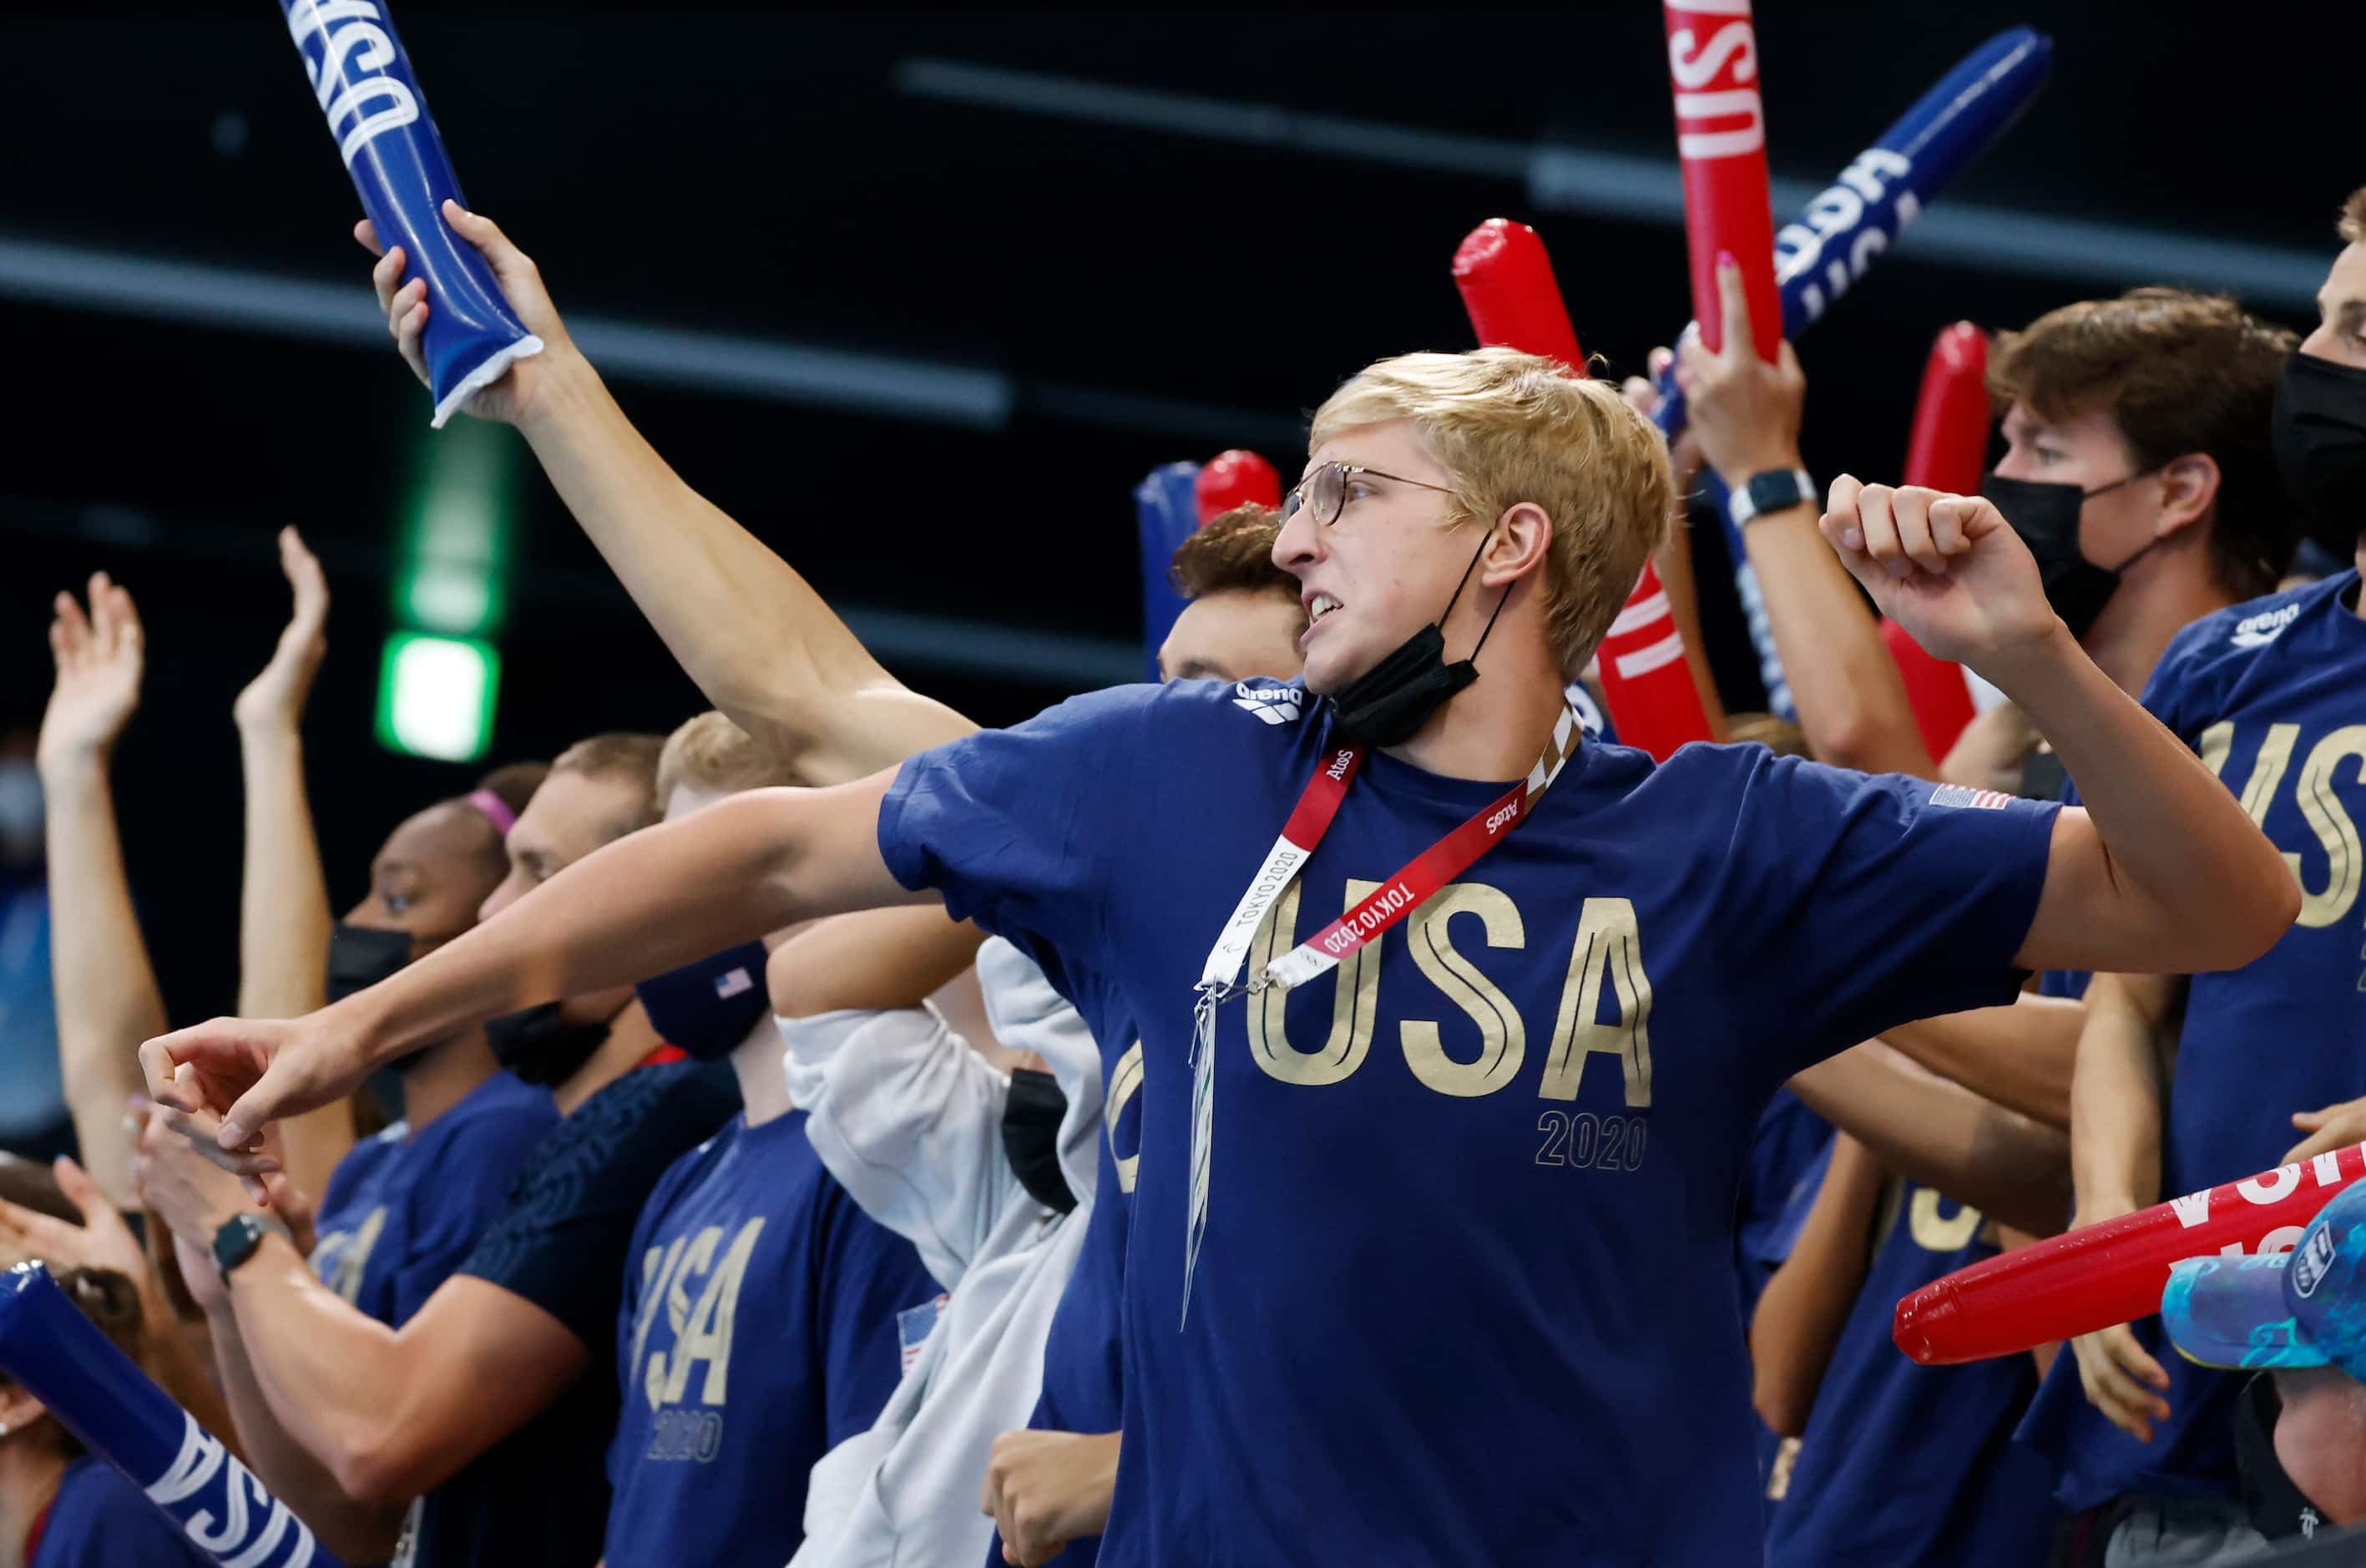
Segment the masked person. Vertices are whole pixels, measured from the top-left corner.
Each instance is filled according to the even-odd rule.
[[[681,1062],[632,1069],[674,1053],[663,1046],[625,984],[490,1024],[488,1044],[510,1079],[529,1076],[547,1125],[553,1103],[569,1113],[539,1139],[525,1136],[503,1153],[515,1175],[431,1291],[394,1325],[329,1300],[281,1239],[266,1233],[230,1273],[208,1314],[252,1374],[239,1427],[277,1455],[290,1501],[350,1561],[384,1557],[408,1518],[412,1562],[586,1564],[597,1560],[604,1515],[601,1455],[617,1407],[608,1348],[631,1225],[659,1173],[738,1109],[728,1071]],[[411,861],[391,856],[353,926],[492,916],[574,860],[652,821],[659,787],[703,768],[711,750],[685,733],[672,750],[657,736],[599,735],[561,753],[482,866],[468,909],[418,881]],[[392,942],[382,942],[374,961],[348,937],[339,946],[340,987],[400,969]],[[196,1227],[208,1234],[240,1206],[236,1190],[211,1187],[199,1203],[226,1209]],[[182,1259],[202,1286],[220,1272],[198,1247]],[[468,809],[493,824],[498,802],[470,797]],[[558,1494],[579,1501],[554,1512],[535,1500]]]
[[[2153,672],[2145,705],[2234,793],[2288,862],[2303,899],[2297,924],[2257,963],[2188,979],[2146,969],[2097,976],[2078,1050],[2072,1125],[2078,1222],[2099,1223],[2160,1200],[2319,1153],[2366,1134],[2355,1097],[2366,1087],[2356,913],[2359,854],[2353,822],[2366,816],[2356,697],[2366,659],[2355,569],[2303,588],[2230,606],[2179,632]],[[2055,1367],[2022,1433],[2057,1463],[2085,1559],[2195,1561],[2255,1541],[2238,1505],[2234,1437],[2236,1381],[2164,1354],[2158,1317],[2079,1337]],[[2351,197],[2339,225],[2344,243],[2320,295],[2323,321],[2284,365],[2274,404],[2274,451],[2311,534],[2338,553],[2356,554],[2366,452],[2366,191]],[[2293,1148],[2294,1126],[2315,1134]]]
[[[774,1568],[797,1551],[808,1514],[806,1478],[831,1448],[869,1429],[905,1371],[904,1347],[927,1336],[941,1292],[911,1243],[869,1218],[820,1157],[809,1101],[783,1078],[780,1037],[771,1020],[764,942],[750,941],[641,983],[637,990],[652,1020],[671,1042],[696,1058],[729,1062],[742,1092],[743,1112],[671,1167],[650,1195],[633,1235],[614,1334],[622,1408],[607,1454],[614,1500],[608,1512],[604,1560],[614,1564],[673,1561]],[[682,786],[669,798],[669,820],[680,820],[725,798],[727,792]],[[861,950],[839,957],[859,972],[873,957]],[[752,758],[762,750],[735,728],[736,745]],[[783,770],[763,783],[792,782]]]
[[[453,1022],[694,959],[806,918],[941,896],[1070,983],[1108,986],[1141,1028],[1144,1129],[1125,1290],[1126,1413],[1104,1563],[1338,1560],[1740,1559],[1758,1551],[1760,1519],[1729,1264],[1736,1167],[1760,1109],[1788,1075],[1918,1013],[2007,1000],[2020,967],[2104,964],[2146,953],[2194,969],[2246,964],[2290,924],[2298,894],[2245,813],[2081,653],[2045,603],[2034,561],[1988,502],[1836,481],[1824,531],[1862,584],[1924,645],[1995,680],[2055,733],[2087,807],[1987,803],[1730,747],[1690,746],[1667,762],[1581,743],[1562,690],[1597,648],[1671,513],[1665,447],[1616,392],[1538,357],[1487,349],[1380,361],[1324,401],[1275,553],[1309,604],[1305,680],[1243,707],[1234,687],[1187,682],[1084,696],[1010,731],[977,733],[845,787],[747,795],[612,847],[412,971],[306,1021],[220,1021],[143,1045],[151,1089],[216,1085],[233,1059],[263,1072],[226,1110],[228,1145]],[[575,408],[614,435],[592,375],[551,316],[544,351],[494,390],[531,425]]]

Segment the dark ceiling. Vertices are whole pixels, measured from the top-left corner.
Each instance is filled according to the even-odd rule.
[[[615,377],[625,405],[681,470],[847,604],[908,614],[880,629],[899,671],[989,720],[1008,720],[1124,665],[1139,606],[1130,487],[1155,463],[1253,444],[1284,464],[1301,412],[1376,355],[1470,342],[1447,264],[1462,234],[1496,213],[1538,223],[1587,347],[1628,368],[1685,319],[1682,230],[1666,220],[1540,203],[1526,171],[1550,148],[1673,169],[1659,16],[1640,0],[1538,16],[832,14],[390,2],[468,195],[533,253],[569,315],[852,354],[922,393],[949,371],[985,372],[1011,401],[992,425]],[[126,814],[151,918],[175,927],[176,1013],[226,1000],[227,940],[197,928],[235,897],[231,693],[269,649],[283,603],[268,540],[291,521],[320,543],[339,599],[313,745],[333,884],[345,890],[394,817],[453,785],[460,771],[383,758],[367,734],[393,539],[432,448],[425,396],[366,329],[366,261],[346,236],[357,206],[273,6],[12,6],[0,35],[0,321],[10,406],[0,492],[0,694],[20,716],[45,690],[44,603],[52,587],[105,564],[143,597],[155,663],[148,710],[126,752]],[[2139,281],[2248,282],[2263,310],[2297,322],[2339,197],[2362,180],[2356,75],[2312,89],[2333,49],[2355,44],[2355,6],[1770,4],[1759,20],[1774,173],[1820,186],[1966,51],[2022,21],[2056,35],[2056,76],[2033,113],[1946,199],[1997,210],[2045,254],[2013,264],[1910,239],[1803,344],[1814,467],[1894,469],[1930,336],[1956,317],[2011,326],[2058,302]],[[537,479],[517,486],[523,541],[496,755],[544,754],[597,728],[668,728],[697,701]],[[289,279],[350,288],[354,315],[323,314]],[[276,299],[310,326],[229,320]],[[28,283],[37,261],[63,266],[66,283]]]

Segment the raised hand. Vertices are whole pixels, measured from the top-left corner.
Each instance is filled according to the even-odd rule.
[[[138,705],[144,662],[142,629],[130,595],[100,571],[90,578],[88,615],[68,592],[57,594],[50,637],[56,678],[39,732],[37,757],[42,770],[106,760]]]
[[[2046,600],[2036,566],[2027,548],[1989,500],[1944,494],[1926,488],[1869,485],[1844,474],[1833,481],[1820,525],[1826,540],[1883,613],[1898,623],[1931,654],[1979,668],[1996,660],[2035,650],[2053,636],[2068,634]]]
[[[40,1258],[55,1270],[79,1267],[115,1269],[145,1287],[148,1265],[141,1244],[120,1213],[75,1162],[62,1155],[51,1166],[62,1193],[84,1216],[80,1225],[0,1199],[0,1249],[13,1258]]]
[[[1712,355],[1697,333],[1688,332],[1676,347],[1675,382],[1687,400],[1688,434],[1697,441],[1703,458],[1730,488],[1739,488],[1759,472],[1801,468],[1798,445],[1806,391],[1805,378],[1787,341],[1774,364],[1758,358],[1741,269],[1725,257],[1718,267],[1722,311],[1722,349]]]
[[[463,411],[492,423],[523,423],[538,390],[563,362],[576,355],[571,341],[542,282],[536,265],[513,243],[490,219],[469,212],[447,198],[442,215],[453,231],[485,254],[503,295],[522,323],[543,342],[543,353],[515,361],[502,377],[472,396]],[[431,383],[421,343],[430,310],[424,278],[402,279],[409,257],[400,245],[389,249],[381,244],[369,220],[356,224],[355,238],[380,260],[371,274],[377,299],[401,355],[424,386]]]
[[[238,695],[233,704],[233,716],[242,729],[295,728],[327,648],[323,630],[330,600],[321,569],[293,526],[281,529],[278,541],[281,566],[293,592],[293,610],[269,661]]]
[[[216,1140],[221,1150],[264,1155],[261,1134],[267,1124],[340,1099],[362,1083],[370,1066],[357,1040],[328,1036],[316,1021],[328,1012],[296,1020],[245,1020],[221,1018],[149,1040],[140,1047],[140,1059],[151,1097],[161,1106],[186,1112],[212,1112],[224,1118]]]

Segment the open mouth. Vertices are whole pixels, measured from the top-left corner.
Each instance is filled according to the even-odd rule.
[[[1309,625],[1301,637],[1301,642],[1312,637],[1316,629],[1328,615],[1342,607],[1340,602],[1326,593],[1317,593],[1308,604]]]

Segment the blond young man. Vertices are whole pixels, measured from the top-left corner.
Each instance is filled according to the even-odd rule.
[[[224,1144],[339,1090],[421,1032],[695,956],[804,917],[935,897],[1021,945],[1068,987],[1119,996],[1142,1027],[1145,1118],[1126,1293],[1126,1427],[1103,1562],[1744,1560],[1759,1551],[1746,1361],[1731,1307],[1729,1250],[1737,1161],[1761,1105],[1786,1075],[1905,1018],[2009,998],[2017,968],[2146,963],[2191,970],[2248,962],[2290,924],[2297,900],[2279,859],[2211,776],[2078,651],[2003,521],[1984,502],[1839,481],[1824,532],[1883,607],[1938,654],[1972,663],[2057,735],[2089,806],[2065,810],[1774,760],[1758,748],[1693,747],[1658,769],[1638,752],[1578,746],[1561,688],[1600,640],[1669,515],[1669,478],[1658,437],[1610,389],[1505,350],[1382,361],[1325,402],[1275,552],[1309,606],[1305,679],[1243,707],[1233,688],[1193,682],[1081,697],[1011,731],[977,733],[839,788],[744,795],[614,846],[389,984],[302,1021],[219,1021],[142,1047],[153,1091],[228,1108]],[[616,412],[514,249],[455,205],[445,216],[488,253],[547,348],[490,391],[490,410],[524,425],[580,517],[688,492]],[[389,289],[397,340],[414,352],[424,301]],[[1342,908],[1332,940],[1289,951]]]

